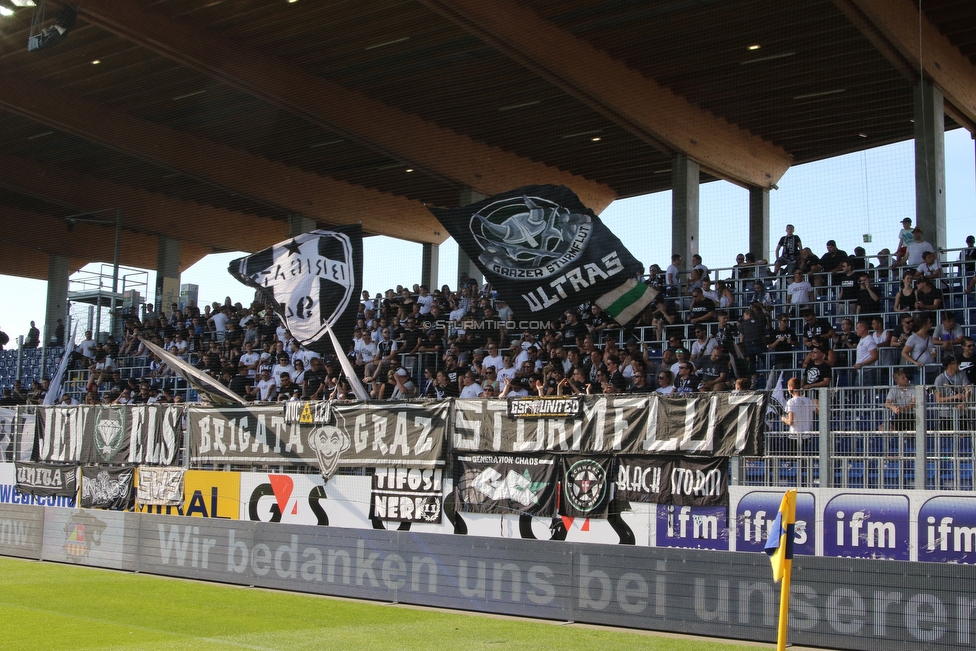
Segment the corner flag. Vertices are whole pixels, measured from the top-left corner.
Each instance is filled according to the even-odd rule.
[[[769,532],[764,550],[770,557],[775,582],[782,580],[787,569],[791,565],[793,557],[794,534],[796,515],[796,489],[790,489],[785,493],[780,508]]]
[[[777,650],[784,651],[786,645],[791,575],[794,541],[794,533],[796,518],[796,489],[789,489],[785,493],[778,513],[769,532],[766,544],[764,549],[769,556],[772,565],[774,582],[782,581],[779,616]]]

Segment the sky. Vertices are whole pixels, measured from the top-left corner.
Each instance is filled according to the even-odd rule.
[[[770,256],[787,223],[793,224],[803,243],[819,255],[824,252],[827,239],[836,239],[838,247],[851,253],[860,244],[872,255],[883,248],[894,250],[902,218],[915,216],[914,145],[912,140],[790,168],[770,194]],[[748,251],[748,190],[720,180],[700,186],[700,252],[707,267],[731,267],[737,254]],[[656,263],[665,268],[671,256],[671,193],[667,191],[613,202],[600,217],[645,266]],[[947,248],[962,248],[967,235],[976,233],[976,159],[972,137],[962,128],[945,134],[946,178]],[[384,237],[369,237],[364,242],[364,288],[373,293],[421,282],[422,245]],[[31,319],[43,327],[47,282],[0,275],[5,300],[0,301],[0,328],[14,339],[27,333]],[[228,297],[247,305],[254,293],[226,272],[229,261],[244,254],[238,252],[207,256],[183,273],[180,282],[198,284],[200,305]],[[457,283],[457,246],[451,238],[440,246],[438,285]],[[147,272],[148,288],[155,288],[155,273]],[[91,265],[86,269],[104,267],[111,273],[111,265]]]

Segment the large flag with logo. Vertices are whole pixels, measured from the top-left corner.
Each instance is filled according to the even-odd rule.
[[[295,236],[252,255],[230,262],[229,272],[241,282],[256,289],[281,318],[285,326],[304,347],[321,352],[328,352],[332,348],[328,332],[332,331],[343,346],[351,342],[362,284],[362,230],[358,225],[330,230],[317,230]],[[344,351],[338,349],[335,355],[342,357]]]
[[[545,320],[557,318],[566,310],[587,302],[595,302],[623,326],[633,322],[656,295],[657,291],[634,278],[643,271],[643,266],[589,208],[583,205],[571,190],[563,186],[539,185],[519,188],[461,208],[431,210],[513,310],[519,320]]]

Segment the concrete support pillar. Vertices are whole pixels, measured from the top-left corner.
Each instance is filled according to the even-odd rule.
[[[769,190],[761,187],[752,187],[749,191],[749,251],[755,255],[757,261],[763,259],[770,259],[770,231],[769,208]]]
[[[923,80],[915,87],[914,94],[915,168],[916,194],[916,225],[924,230],[924,239],[937,248],[944,248],[946,244],[945,157],[944,150],[944,102],[942,93],[929,82]]]
[[[315,230],[318,227],[316,221],[300,214],[292,214],[288,216],[288,237],[292,237]]]
[[[672,194],[672,253],[681,254],[684,262],[684,270],[690,269],[692,255],[699,253],[699,181],[700,173],[699,164],[682,154],[678,154],[672,164],[673,189]]]
[[[156,275],[155,301],[157,314],[168,313],[171,303],[180,303],[180,244],[179,240],[160,235],[159,240]]]
[[[422,262],[421,283],[426,286],[432,291],[438,287],[439,257],[439,244],[426,243],[422,245]]]
[[[45,319],[42,331],[42,345],[48,345],[54,336],[57,326],[57,320],[61,319],[65,329],[65,340],[71,336],[68,327],[68,302],[67,298],[70,272],[69,261],[67,257],[55,255],[49,255],[49,265]]]
[[[458,282],[463,274],[467,274],[468,277],[476,279],[480,285],[484,283],[484,278],[481,272],[462,249],[459,246],[458,253]],[[464,206],[472,204],[487,198],[485,195],[473,190],[470,188],[465,188],[461,190],[459,201],[459,205]]]

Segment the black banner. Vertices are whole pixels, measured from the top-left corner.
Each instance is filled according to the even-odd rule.
[[[555,514],[555,500],[559,466],[557,457],[551,455],[525,456],[462,454],[456,456],[455,481],[456,502],[458,511],[479,513],[514,514],[549,517]]]
[[[444,465],[444,442],[446,438],[450,400],[423,403],[385,402],[333,404],[331,424],[307,428],[309,444],[316,453],[323,477],[329,479],[340,466],[362,466],[416,468],[427,468]]]
[[[584,396],[581,418],[518,418],[510,417],[507,402],[494,400],[455,400],[452,427],[452,444],[455,451],[510,454],[552,453],[665,455],[688,454],[699,456],[758,456],[762,454],[762,434],[766,395],[758,392],[723,392],[674,397],[651,394],[639,397],[623,396]]]
[[[237,408],[199,408],[191,407],[188,411],[189,444],[191,461],[195,463],[296,463],[307,464],[314,463],[317,455],[306,443],[306,438],[299,423],[286,423],[282,405],[269,405]]]
[[[618,457],[616,488],[616,499],[620,501],[671,504],[683,506],[729,506],[728,480],[728,458],[697,459],[686,457],[625,457]]]
[[[571,456],[562,456],[562,476],[559,515],[575,518],[607,518],[612,488],[612,472],[613,458],[608,456],[587,457]]]
[[[583,407],[583,396],[551,397],[537,397],[508,398],[509,416],[519,418],[575,418],[582,415]]]
[[[298,341],[307,348],[323,353],[332,351],[333,347],[327,333],[330,328],[340,342],[350,341],[358,310],[362,281],[362,228],[357,225],[325,230],[317,230],[298,235],[252,255],[232,261],[228,271],[241,282],[258,290]],[[336,355],[343,355],[345,351],[337,350]]]
[[[396,468],[388,467],[375,469],[372,479],[371,504],[371,517],[384,521],[435,523],[441,523],[443,504],[443,491],[442,468]]]
[[[176,405],[104,406],[40,407],[36,408],[36,439],[34,447],[34,461],[79,462],[85,464],[136,464],[169,465],[174,463],[183,441],[182,422],[185,407]]]
[[[454,238],[462,249],[484,274],[486,279],[510,305],[519,320],[553,320],[584,302],[595,302],[624,326],[635,320],[654,297],[657,291],[633,279],[645,269],[591,210],[584,206],[571,190],[562,186],[541,185],[522,187],[461,208],[431,210]]]
[[[86,466],[82,468],[81,508],[97,508],[123,511],[132,509],[135,502],[134,478],[135,468],[111,468]]]
[[[15,466],[16,474],[16,488],[20,493],[38,496],[57,496],[75,498],[77,491],[77,474],[78,466],[74,464],[56,464],[33,462],[17,462]]]

